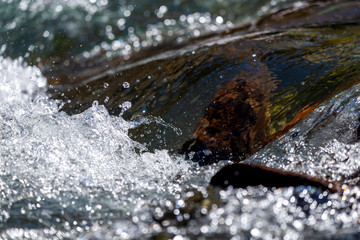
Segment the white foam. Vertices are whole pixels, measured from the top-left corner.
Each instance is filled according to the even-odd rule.
[[[173,194],[181,190],[179,179],[186,180],[190,173],[190,164],[181,158],[170,157],[166,150],[158,150],[154,153],[144,152],[144,146],[130,139],[126,133],[132,125],[119,116],[110,116],[105,107],[94,102],[93,106],[81,114],[70,116],[60,111],[61,101],[48,99],[45,92],[46,80],[36,67],[25,66],[21,60],[11,60],[1,58],[0,71],[0,160],[1,175],[4,187],[13,190],[17,188],[11,185],[20,182],[29,187],[29,191],[21,192],[12,191],[7,197],[9,201],[16,200],[39,194],[49,194],[54,196],[62,191],[74,191],[80,193],[88,194],[91,190],[100,188],[115,195],[119,194],[132,195],[136,192],[138,196],[142,194],[146,194],[141,200],[152,199],[163,194]],[[3,180],[11,175],[12,181],[8,182]],[[136,203],[135,197],[130,201]]]

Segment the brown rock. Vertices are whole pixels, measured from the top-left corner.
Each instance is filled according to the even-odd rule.
[[[266,66],[257,62],[251,72],[243,72],[230,81],[226,86],[215,94],[214,101],[207,107],[203,118],[191,135],[189,140],[184,143],[180,151],[201,165],[205,165],[225,159],[231,159],[240,160],[259,150],[269,138],[270,132],[269,125],[270,121],[269,108],[269,99],[271,91],[275,88],[275,82]]]

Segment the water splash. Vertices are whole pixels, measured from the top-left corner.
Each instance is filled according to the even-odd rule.
[[[146,152],[144,146],[130,139],[127,133],[132,124],[119,117],[109,115],[105,107],[94,102],[92,106],[81,114],[70,116],[60,111],[62,105],[60,101],[49,99],[45,93],[46,79],[42,76],[37,68],[25,66],[20,59],[15,61],[0,58],[0,81],[2,85],[0,89],[0,190],[1,200],[0,217],[2,221],[0,228],[7,229],[5,235],[14,238],[24,232],[30,236],[35,230],[28,231],[22,230],[16,231],[11,227],[20,226],[32,229],[41,226],[58,226],[57,231],[72,229],[72,234],[78,233],[101,221],[110,221],[115,217],[132,215],[152,202],[175,195],[189,188],[199,186],[193,176],[199,169],[180,157],[170,157],[166,150],[157,150],[153,153]],[[209,178],[214,171],[210,171],[205,179]]]
[[[225,238],[300,239],[308,239],[315,235],[319,238],[357,238],[359,230],[360,208],[358,187],[346,187],[343,195],[322,193],[315,189],[296,188],[268,189],[261,187],[223,191],[206,189],[209,179],[220,166],[210,166],[201,170],[179,157],[171,156],[164,150],[157,150],[153,153],[147,152],[144,146],[128,138],[128,130],[136,124],[163,123],[161,119],[146,119],[136,122],[126,122],[120,117],[110,116],[106,109],[97,102],[81,114],[69,116],[60,111],[63,102],[49,99],[45,93],[46,80],[41,75],[38,69],[24,65],[21,60],[12,60],[1,58],[0,65],[0,102],[0,238],[13,239],[50,239],[56,237],[63,239],[80,237],[80,239],[147,238],[164,234],[170,238],[183,239],[202,237],[213,239]],[[290,170],[295,170],[331,180],[341,180],[351,185],[360,183],[357,174],[359,169],[357,131],[360,113],[358,85],[321,105],[308,118],[285,135],[248,160]],[[198,194],[199,198],[191,199]]]

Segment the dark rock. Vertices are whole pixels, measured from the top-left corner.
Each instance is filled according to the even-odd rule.
[[[224,167],[212,177],[210,184],[215,187],[225,188],[229,186],[236,188],[245,188],[249,186],[256,186],[260,185],[271,188],[273,187],[277,188],[286,187],[294,187],[303,185],[306,186],[312,186],[323,190],[327,190],[333,193],[337,192],[341,192],[341,186],[339,183],[329,182],[315,177],[311,177],[303,174],[287,171],[277,169],[261,165],[253,164],[232,164]]]

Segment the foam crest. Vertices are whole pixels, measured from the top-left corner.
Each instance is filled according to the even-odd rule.
[[[27,103],[33,98],[35,94],[43,93],[44,88],[47,82],[45,78],[41,74],[40,70],[35,67],[23,67],[24,64],[22,59],[13,60],[2,58],[4,57],[0,56],[0,77],[1,75],[0,101],[3,103]],[[14,81],[14,79],[25,79],[21,81]]]
[[[14,61],[2,58],[0,78],[3,85],[0,91],[0,148],[2,189],[8,191],[7,198],[9,202],[33,196],[49,196],[53,197],[65,191],[69,191],[87,195],[96,189],[101,189],[114,195],[122,193],[127,196],[147,193],[150,199],[152,194],[159,193],[171,194],[181,190],[179,179],[185,180],[189,172],[190,165],[181,158],[170,157],[166,150],[158,150],[153,153],[145,152],[145,147],[129,138],[127,134],[129,128],[133,126],[120,117],[110,116],[105,107],[94,102],[93,106],[81,114],[70,116],[60,111],[61,105],[60,101],[48,99],[45,92],[46,81],[37,68],[24,66],[20,60]],[[15,191],[17,183],[30,191]]]

